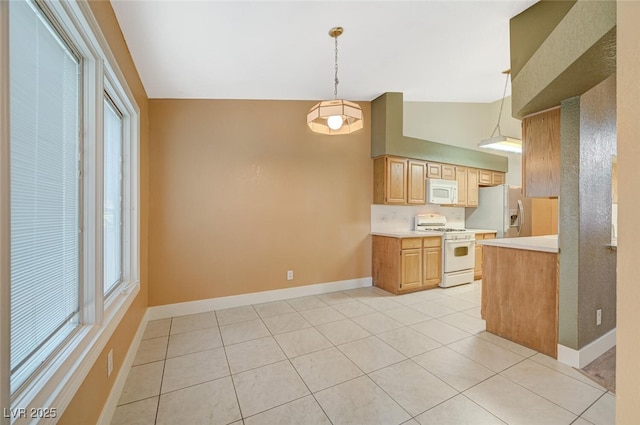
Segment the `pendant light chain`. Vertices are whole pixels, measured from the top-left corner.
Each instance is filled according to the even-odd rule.
[[[338,35],[334,36],[335,42],[335,65],[334,86],[334,99],[337,99],[338,86],[339,82],[338,77]]]
[[[363,128],[363,117],[362,108],[356,103],[343,99],[338,99],[338,88],[339,82],[338,73],[339,69],[338,62],[338,42],[337,38],[343,33],[344,29],[340,25],[332,28],[328,31],[328,35],[334,38],[334,99],[321,101],[312,107],[307,114],[307,124],[312,132],[328,135],[345,135],[350,134]]]
[[[496,126],[493,131],[490,137],[494,137],[496,131],[497,129],[500,136],[501,132],[500,123],[503,109],[504,101],[506,96],[506,92],[508,84],[510,73],[506,73],[506,78],[500,108],[497,125]]]

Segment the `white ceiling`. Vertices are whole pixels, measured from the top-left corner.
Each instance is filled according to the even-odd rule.
[[[325,1],[321,0],[265,1],[112,0],[112,5],[149,98],[274,99],[295,99],[316,100],[333,98],[334,41],[328,34],[330,27],[343,26],[344,34],[338,39],[339,57],[339,80],[338,97],[353,100],[371,100],[385,92],[403,92],[405,101],[460,102],[492,102],[502,97],[505,78],[501,72],[510,68],[509,51],[509,19],[534,4],[534,0],[434,1]]]

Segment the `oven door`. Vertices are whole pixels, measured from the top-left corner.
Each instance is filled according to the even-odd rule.
[[[445,273],[470,269],[473,269],[475,265],[475,240],[450,240],[444,239],[444,251],[443,255],[444,269]]]

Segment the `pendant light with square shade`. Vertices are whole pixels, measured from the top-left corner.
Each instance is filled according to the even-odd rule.
[[[503,72],[506,76],[505,84],[498,117],[498,121],[492,133],[490,138],[482,140],[478,146],[481,148],[492,149],[510,153],[522,153],[522,143],[520,139],[518,139],[502,135],[500,126],[501,116],[506,95],[506,91],[510,75],[510,70],[504,71]],[[498,134],[496,135],[496,130]]]
[[[329,31],[329,35],[335,39],[335,58],[334,95],[334,99],[322,101],[313,106],[309,111],[307,115],[307,124],[313,132],[330,135],[338,135],[349,134],[363,128],[363,116],[362,111],[359,105],[353,102],[337,98],[337,88],[339,83],[338,76],[338,38],[344,31],[342,27],[334,27]]]

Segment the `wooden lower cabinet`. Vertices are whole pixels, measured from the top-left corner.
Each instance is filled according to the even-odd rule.
[[[437,247],[427,247],[423,248],[423,268],[424,273],[423,280],[423,287],[424,289],[436,287],[441,283],[442,277],[442,250],[441,245]]]
[[[372,240],[372,276],[374,285],[390,292],[398,294],[437,287],[440,283],[442,278],[442,240],[440,236],[411,238],[398,238],[373,235]]]
[[[475,248],[475,257],[474,278],[475,280],[482,279],[483,271],[483,246],[476,243]],[[496,233],[483,233],[485,234],[480,233],[475,235],[476,241],[480,240],[489,239],[496,239]]]
[[[401,272],[400,289],[407,290],[419,288],[422,284],[422,273],[421,275],[422,268],[420,263],[422,260],[422,249],[409,249],[401,251]]]

